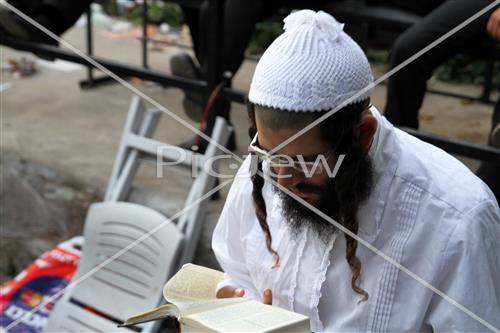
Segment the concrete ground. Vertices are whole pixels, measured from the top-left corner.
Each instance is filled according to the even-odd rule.
[[[106,187],[132,95],[131,91],[118,84],[112,84],[89,90],[81,90],[77,82],[86,77],[85,69],[69,72],[63,72],[39,66],[40,71],[31,77],[16,79],[10,73],[2,72],[1,83],[10,82],[13,86],[1,93],[1,149],[17,153],[23,158],[47,166],[102,194]],[[493,106],[476,103],[467,103],[462,100],[435,95],[427,95],[421,114],[421,130],[476,143],[485,143]],[[155,177],[155,166],[147,163],[142,166],[134,184],[143,197],[155,193],[148,199],[156,208],[173,214],[189,189],[190,179],[180,180],[177,173],[171,173],[161,180]],[[105,38],[99,31],[95,31],[95,49],[97,55],[132,64],[140,64],[140,43],[134,40],[113,40]],[[197,126],[184,115],[182,107],[182,91],[172,88],[164,89],[151,83],[134,84],[139,89],[191,124]],[[192,132],[164,114],[154,137],[164,142],[174,144],[194,136]],[[211,202],[205,230],[199,253],[205,253],[205,257],[200,261],[209,265],[215,265],[211,256],[209,242],[211,232],[219,214],[229,187],[221,189],[222,198]],[[232,110],[232,119],[236,128],[238,148],[236,154],[243,155],[249,142],[247,135],[247,123],[245,107],[234,103]],[[184,51],[172,46],[167,51],[150,51],[150,62],[152,69],[169,72],[169,59],[173,54]],[[256,62],[247,59],[233,80],[236,88],[247,91]],[[74,28],[62,37],[79,48],[84,49],[84,28]],[[455,85],[431,82],[432,87],[478,94],[481,88],[475,86]],[[2,63],[10,58],[19,59],[23,56],[34,59],[31,55],[0,46],[0,56]],[[383,111],[385,95],[385,86],[377,86],[373,96],[373,104]],[[473,170],[478,164],[473,161],[465,161]],[[384,69],[379,66],[374,68],[377,77]],[[232,172],[225,163],[224,171]]]

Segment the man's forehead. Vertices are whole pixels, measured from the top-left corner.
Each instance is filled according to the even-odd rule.
[[[306,156],[314,156],[327,150],[330,148],[330,143],[325,141],[322,137],[320,131],[316,126],[310,130],[304,133],[288,143],[277,151],[274,151],[274,154],[281,154],[293,156],[299,155]],[[273,150],[301,130],[301,128],[288,128],[284,127],[279,129],[272,129],[264,125],[257,125],[258,135],[258,145],[262,148],[269,151]]]
[[[316,118],[315,114],[310,112],[303,112],[291,111],[279,109],[275,109],[267,107],[256,105],[255,108],[255,114],[257,122],[257,125],[262,125],[268,128],[273,130],[288,129],[301,129],[313,122]]]

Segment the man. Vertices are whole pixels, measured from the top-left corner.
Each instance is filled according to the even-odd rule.
[[[217,290],[217,297],[250,297],[310,316],[312,331],[398,331],[489,331],[486,327],[357,241],[329,223],[336,221],[360,238],[453,299],[493,326],[500,329],[500,246],[500,211],[491,191],[461,163],[443,151],[394,128],[369,102],[372,76],[368,61],[356,43],[342,31],[343,26],[326,13],[304,10],[292,14],[285,19],[285,31],[266,51],[257,65],[249,93],[252,143],[250,149],[254,157],[246,159],[236,176],[213,236],[213,248],[226,277]],[[328,112],[343,107],[292,141],[286,140]],[[259,159],[255,169],[255,154]]]

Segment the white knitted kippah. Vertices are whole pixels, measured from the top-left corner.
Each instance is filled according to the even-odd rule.
[[[249,95],[250,102],[263,106],[293,111],[315,111],[328,110],[343,104],[350,98],[359,93],[353,100],[343,106],[364,100],[371,95],[371,89],[366,88],[374,81],[369,63],[363,51],[343,30],[343,25],[337,21],[330,15],[322,11],[303,10],[292,13],[284,19],[284,33],[277,38],[264,53],[257,65],[251,84]]]

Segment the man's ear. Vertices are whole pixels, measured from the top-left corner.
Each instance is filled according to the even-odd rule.
[[[377,128],[378,124],[377,120],[369,110],[367,110],[361,113],[360,121],[358,127],[358,131],[361,145],[365,153],[368,153],[372,144]]]

